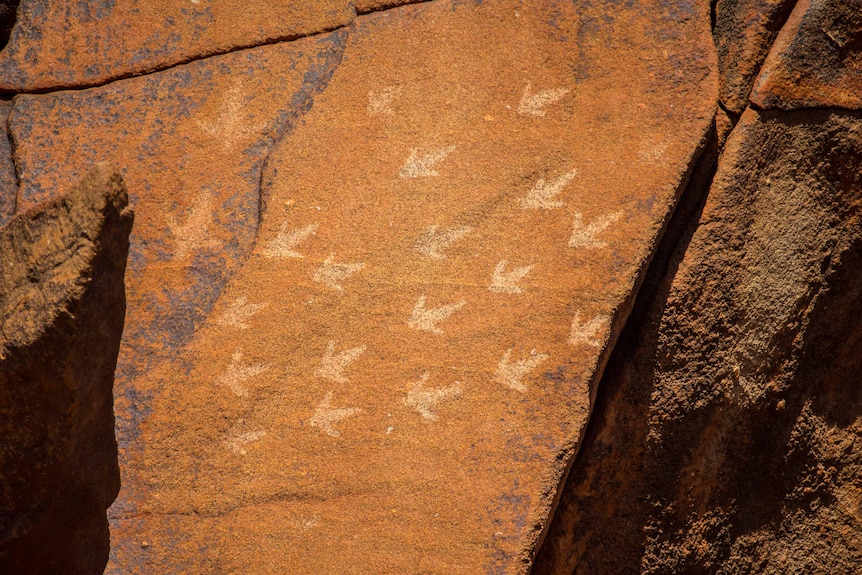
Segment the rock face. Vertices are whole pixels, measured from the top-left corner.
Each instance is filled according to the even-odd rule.
[[[123,278],[132,219],[125,188],[117,171],[101,165],[89,173],[70,193],[15,216],[0,232],[0,252],[4,257],[0,276],[0,464],[0,571],[22,575],[58,573],[101,574],[107,560],[109,543],[106,510],[120,489],[112,403],[112,379],[122,330],[125,304]]]
[[[130,246],[128,319],[117,362],[115,394],[122,490],[111,512],[110,575],[371,573],[852,573],[860,562],[859,397],[860,225],[859,13],[858,2],[811,0],[543,0],[370,0],[273,3],[196,0],[22,1],[8,48],[0,52],[0,90],[21,92],[1,108],[0,219],[53,197],[56,179],[76,180],[82,167],[107,158],[120,166],[138,217]]]
[[[654,48],[655,39],[640,32],[640,10],[620,10],[613,21],[598,25],[599,7],[574,9],[567,1],[529,9],[511,1],[454,6],[437,2],[372,13],[356,20],[332,78],[294,130],[274,145],[261,176],[262,213],[254,247],[187,345],[132,383],[152,397],[139,424],[141,452],[124,460],[128,487],[113,525],[115,545],[110,573],[390,573],[523,573],[547,519],[566,462],[586,422],[592,383],[625,316],[635,286],[712,119],[716,86],[706,12],[672,15],[657,7],[650,18],[687,48],[683,59],[668,63],[660,53],[632,68],[608,67],[605,43],[618,42],[617,62]],[[611,107],[594,104],[624,90],[638,100],[614,99]],[[654,98],[674,93],[673,108],[659,107]],[[593,26],[576,53],[578,33],[584,25]],[[631,165],[639,166],[640,178],[625,178]]]
[[[859,376],[862,336],[857,319],[862,309],[860,206],[862,202],[862,114],[850,110],[793,108],[831,106],[857,107],[851,87],[861,78],[856,63],[857,10],[847,3],[799,2],[772,48],[750,98],[753,102],[789,111],[746,109],[726,140],[704,208],[669,244],[667,265],[653,269],[633,317],[607,366],[592,418],[533,574],[605,573],[857,573],[862,562],[862,446],[862,395]],[[733,120],[723,122],[715,141],[723,142]],[[833,43],[818,43],[824,34],[841,40],[838,51]],[[726,68],[723,86],[731,86],[734,72]],[[695,196],[710,185],[694,183],[690,190]],[[720,53],[724,30],[716,26]]]
[[[719,69],[721,81],[720,92],[720,100],[724,108],[735,116],[741,114],[748,104],[749,94],[770,48],[794,6],[794,0],[715,0],[714,5],[714,21],[713,32],[717,49]]]
[[[283,2],[271,2],[267,0],[91,0],[66,2],[46,2],[42,0],[21,0],[17,12],[17,20],[7,46],[0,54],[0,91],[23,92],[101,84],[107,81],[162,69],[205,56],[228,52],[258,44],[309,36],[349,24],[355,13],[349,0],[310,0]]]
[[[18,189],[16,172],[12,157],[11,143],[8,135],[7,120],[11,107],[11,103],[5,102],[0,102],[0,225],[5,224],[15,212],[17,207],[17,197]]]
[[[642,325],[623,340],[602,383],[605,399],[597,409],[592,432],[578,456],[545,549],[534,573],[691,573],[854,573],[862,561],[860,490],[862,389],[859,385],[862,333],[856,319],[862,311],[862,232],[858,213],[862,200],[862,115],[838,111],[759,112],[747,111],[727,143],[709,198],[687,250],[650,306]]]

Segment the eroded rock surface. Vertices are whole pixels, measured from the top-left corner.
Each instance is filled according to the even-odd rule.
[[[92,170],[70,193],[15,216],[0,232],[0,415],[0,569],[3,573],[92,575],[103,572],[108,556],[109,540],[106,510],[120,489],[112,403],[113,375],[122,332],[125,304],[123,279],[132,219],[125,188],[117,171],[103,165]]]
[[[687,250],[648,310],[645,321],[622,342],[602,382],[604,397],[597,410],[591,432],[576,460],[549,537],[534,573],[855,573],[862,562],[862,475],[860,367],[862,336],[857,319],[862,311],[862,228],[858,217],[862,198],[862,115],[835,111],[759,112],[748,110],[728,140],[708,201]]]
[[[15,97],[9,130],[17,143],[15,157],[21,177],[17,206],[26,208],[52,195],[54,178],[80,178],[81,167],[106,159],[120,166],[136,209],[136,225],[132,235],[127,279],[128,313],[117,369],[116,400],[121,462],[138,450],[139,421],[149,412],[153,390],[136,384],[137,378],[176,353],[202,324],[228,280],[243,264],[256,238],[261,206],[260,178],[262,164],[274,142],[290,131],[332,74],[340,59],[345,32],[231,53],[93,89]],[[124,481],[132,490],[139,482],[128,476]]]

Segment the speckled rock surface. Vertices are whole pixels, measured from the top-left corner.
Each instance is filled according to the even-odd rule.
[[[5,224],[16,210],[18,186],[14,163],[12,157],[11,143],[8,136],[7,120],[12,104],[8,102],[0,102],[0,225]]]
[[[328,78],[340,55],[345,34],[338,34],[233,53],[187,64],[174,69],[89,90],[17,97],[10,122],[22,182],[17,203],[24,208],[51,194],[50,182],[58,176],[75,179],[85,164],[108,159],[122,168],[137,215],[127,276],[128,312],[117,371],[116,405],[121,462],[141,446],[137,443],[139,422],[149,411],[152,390],[138,386],[135,380],[183,346],[202,323],[230,277],[241,267],[255,240],[260,214],[260,168],[273,142],[290,130]],[[138,481],[124,476],[124,484],[133,490]]]
[[[0,571],[20,575],[59,573],[86,575],[101,573],[108,559],[109,544],[106,511],[119,490],[119,474],[112,408],[112,382],[122,330],[125,300],[123,281],[132,218],[123,181],[115,170],[102,164],[92,171],[69,193],[15,216],[0,232],[0,415]]]
[[[0,51],[0,91],[27,92],[102,84],[110,80],[154,71],[202,57],[266,43],[318,34],[348,24],[356,14],[351,1],[345,0],[292,0],[280,2],[260,0],[21,0],[16,23],[6,48]]]

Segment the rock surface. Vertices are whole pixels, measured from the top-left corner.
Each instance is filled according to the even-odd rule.
[[[331,30],[348,24],[355,14],[352,4],[349,0],[309,0],[282,2],[263,0],[110,0],[63,1],[21,0],[16,23],[6,48],[0,52],[0,92],[31,92],[73,87],[99,85],[111,80],[154,71],[202,57],[266,43],[298,38]]]
[[[705,208],[681,261],[677,260],[640,326],[618,348],[601,384],[604,396],[574,467],[535,573],[855,573],[862,562],[862,448],[859,444],[862,396],[859,378],[862,338],[857,319],[862,311],[862,228],[858,217],[862,199],[862,115],[840,111],[759,112],[746,111],[727,143]]]
[[[118,172],[101,165],[89,173],[70,193],[15,216],[0,232],[0,251],[3,255],[0,284],[0,470],[0,571],[19,575],[61,573],[88,575],[101,573],[108,559],[109,538],[106,511],[120,489],[112,403],[113,374],[122,331],[125,301],[123,281],[132,217],[126,192]]]
[[[0,88],[51,93],[15,96],[0,154],[0,218],[53,196],[55,180],[79,178],[81,167],[107,158],[121,166],[139,219],[131,239],[128,321],[118,360],[116,397],[123,490],[111,512],[111,575],[243,573],[524,573],[544,537],[534,573],[851,573],[862,562],[858,363],[862,354],[859,202],[862,128],[859,113],[861,32],[858,0],[579,1],[383,0],[270,4],[196,1],[43,3],[23,0],[11,45],[0,53]],[[547,518],[561,500],[552,528]]]
[[[788,110],[810,107],[839,107],[853,109],[862,109],[862,0],[798,0],[788,21],[777,38],[764,64],[751,95],[751,101],[760,107]]]
[[[18,187],[16,174],[12,156],[11,143],[8,135],[7,120],[12,104],[8,102],[0,102],[0,225],[5,224],[16,211]]]
[[[126,464],[141,481],[131,502],[136,511],[117,516],[111,573],[234,572],[267,573],[523,573],[550,512],[555,491],[589,413],[591,387],[629,307],[629,300],[714,113],[716,86],[707,12],[667,13],[658,4],[648,9],[619,9],[609,23],[596,20],[607,7],[573,7],[568,1],[527,8],[516,1],[475,4],[424,3],[371,14],[356,20],[337,71],[296,130],[276,145],[263,173],[264,210],[254,250],[186,347],[135,384],[152,392],[151,414],[141,420],[142,457]],[[663,26],[680,57],[668,60],[656,46],[655,28]],[[610,67],[608,59],[638,65]],[[626,177],[634,165],[640,177]]]
[[[524,572],[547,519],[557,487],[587,419],[595,380],[630,306],[633,293],[710,125],[717,85],[706,3],[662,2],[619,8],[616,3],[525,5],[499,1],[422,3],[363,15],[348,29],[322,37],[234,52],[94,89],[15,97],[10,123],[21,184],[17,202],[24,207],[47,196],[49,172],[73,175],[82,163],[105,157],[121,165],[138,213],[130,261],[128,327],[119,361],[118,425],[124,486],[112,519],[113,552],[108,573],[246,573]]]
[[[747,107],[749,94],[770,48],[794,6],[796,0],[715,0],[714,5],[714,23],[713,32],[717,49],[720,78],[720,100],[725,109],[737,117]]]

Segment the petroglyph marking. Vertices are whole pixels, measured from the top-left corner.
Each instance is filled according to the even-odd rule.
[[[584,344],[595,347],[601,346],[601,338],[609,325],[609,317],[603,314],[599,314],[588,322],[581,323],[580,316],[580,312],[576,312],[572,322],[570,334],[568,341],[570,345]]]
[[[417,239],[414,245],[414,250],[422,254],[435,259],[443,259],[447,256],[441,252],[449,248],[452,243],[472,232],[474,228],[470,226],[459,226],[439,231],[439,227],[435,225],[430,228]]]
[[[518,113],[528,115],[539,117],[544,117],[546,114],[545,107],[555,103],[570,91],[564,88],[553,89],[549,89],[537,92],[534,94],[531,93],[531,85],[528,83],[525,88],[518,109]]]
[[[546,353],[537,353],[536,350],[532,350],[527,358],[518,361],[513,364],[510,361],[512,349],[509,349],[505,354],[499,364],[493,377],[494,381],[514,390],[522,392],[526,392],[527,388],[520,379],[525,376],[549,357]]]
[[[266,435],[266,431],[261,430],[250,432],[242,432],[238,429],[244,424],[243,420],[240,420],[229,433],[224,443],[229,450],[236,455],[245,456],[247,452],[244,446],[252,442],[257,441]]]
[[[370,91],[368,94],[368,104],[367,109],[368,115],[372,117],[380,114],[387,115],[393,115],[394,111],[391,106],[394,99],[401,93],[402,89],[400,86],[389,86],[378,92]]]
[[[348,278],[365,267],[365,263],[334,263],[334,256],[330,254],[313,276],[313,281],[323,284],[332,289],[339,291],[344,291],[339,282]]]
[[[315,373],[316,376],[323,378],[336,383],[349,383],[349,379],[342,372],[366,350],[365,345],[349,349],[336,353],[334,341],[330,341],[319,368]]]
[[[218,324],[233,327],[240,329],[246,329],[250,326],[245,322],[268,306],[270,302],[264,302],[260,304],[248,303],[246,296],[240,296],[233,302],[225,312],[217,321]]]
[[[241,363],[243,354],[241,349],[237,349],[233,355],[230,364],[226,370],[218,379],[218,383],[227,387],[236,395],[240,397],[247,395],[247,390],[243,383],[249,379],[267,371],[268,366],[261,364],[250,364],[244,365]]]
[[[354,416],[362,410],[359,408],[332,408],[331,403],[333,392],[329,391],[321,402],[317,407],[309,422],[311,426],[319,428],[328,435],[334,437],[338,437],[341,433],[332,427],[332,424],[348,417]]]
[[[172,213],[166,219],[175,244],[174,253],[174,258],[179,261],[186,259],[189,255],[199,249],[219,247],[219,242],[209,233],[209,228],[213,220],[213,208],[214,200],[211,194],[207,192],[202,192],[192,207],[186,221],[181,225]]]
[[[522,292],[522,288],[516,284],[533,269],[534,265],[515,268],[510,272],[504,273],[507,261],[502,259],[497,265],[494,270],[491,283],[488,289],[493,292],[514,294]]]
[[[418,330],[441,334],[444,332],[436,325],[445,320],[456,311],[465,305],[466,301],[463,300],[457,303],[445,305],[435,308],[425,308],[426,296],[423,294],[414,307],[410,318],[407,323],[409,327]]]
[[[431,410],[436,407],[436,405],[442,401],[448,400],[462,395],[462,389],[458,381],[447,387],[432,389],[427,389],[424,387],[429,377],[429,373],[425,372],[419,380],[411,383],[411,388],[403,401],[405,405],[414,409],[425,419],[433,421],[438,420],[438,415]]]
[[[606,242],[599,240],[596,236],[605,230],[622,216],[622,211],[595,218],[589,225],[584,225],[583,221],[582,214],[576,213],[574,217],[573,228],[572,234],[567,246],[574,248],[602,248],[607,246]]]
[[[310,236],[314,234],[318,228],[318,224],[312,224],[296,230],[292,230],[288,229],[288,222],[284,221],[278,234],[263,251],[263,255],[272,258],[278,257],[287,258],[302,258],[305,256],[295,251],[296,247]]]
[[[399,173],[400,178],[408,178],[431,177],[439,175],[432,167],[446,158],[449,154],[455,150],[455,145],[450,145],[429,152],[420,157],[417,149],[412,149],[408,158]]]
[[[242,86],[240,80],[235,80],[223,97],[218,117],[213,122],[197,121],[197,125],[205,132],[211,136],[221,141],[223,151],[227,152],[232,150],[240,140],[250,135],[257,135],[266,128],[266,123],[262,122],[255,123],[249,121],[247,115],[243,113],[244,103],[244,98]]]
[[[668,146],[666,143],[651,144],[644,141],[639,150],[639,156],[642,162],[654,163],[662,161],[667,150]]]
[[[320,521],[318,516],[314,516],[309,518],[297,518],[291,521],[291,524],[297,532],[303,532],[313,528],[319,525]]]
[[[547,183],[541,178],[539,179],[526,197],[522,199],[522,206],[527,209],[552,209],[564,206],[563,202],[555,199],[563,189],[577,174],[578,171],[574,169],[561,175],[551,182]]]

